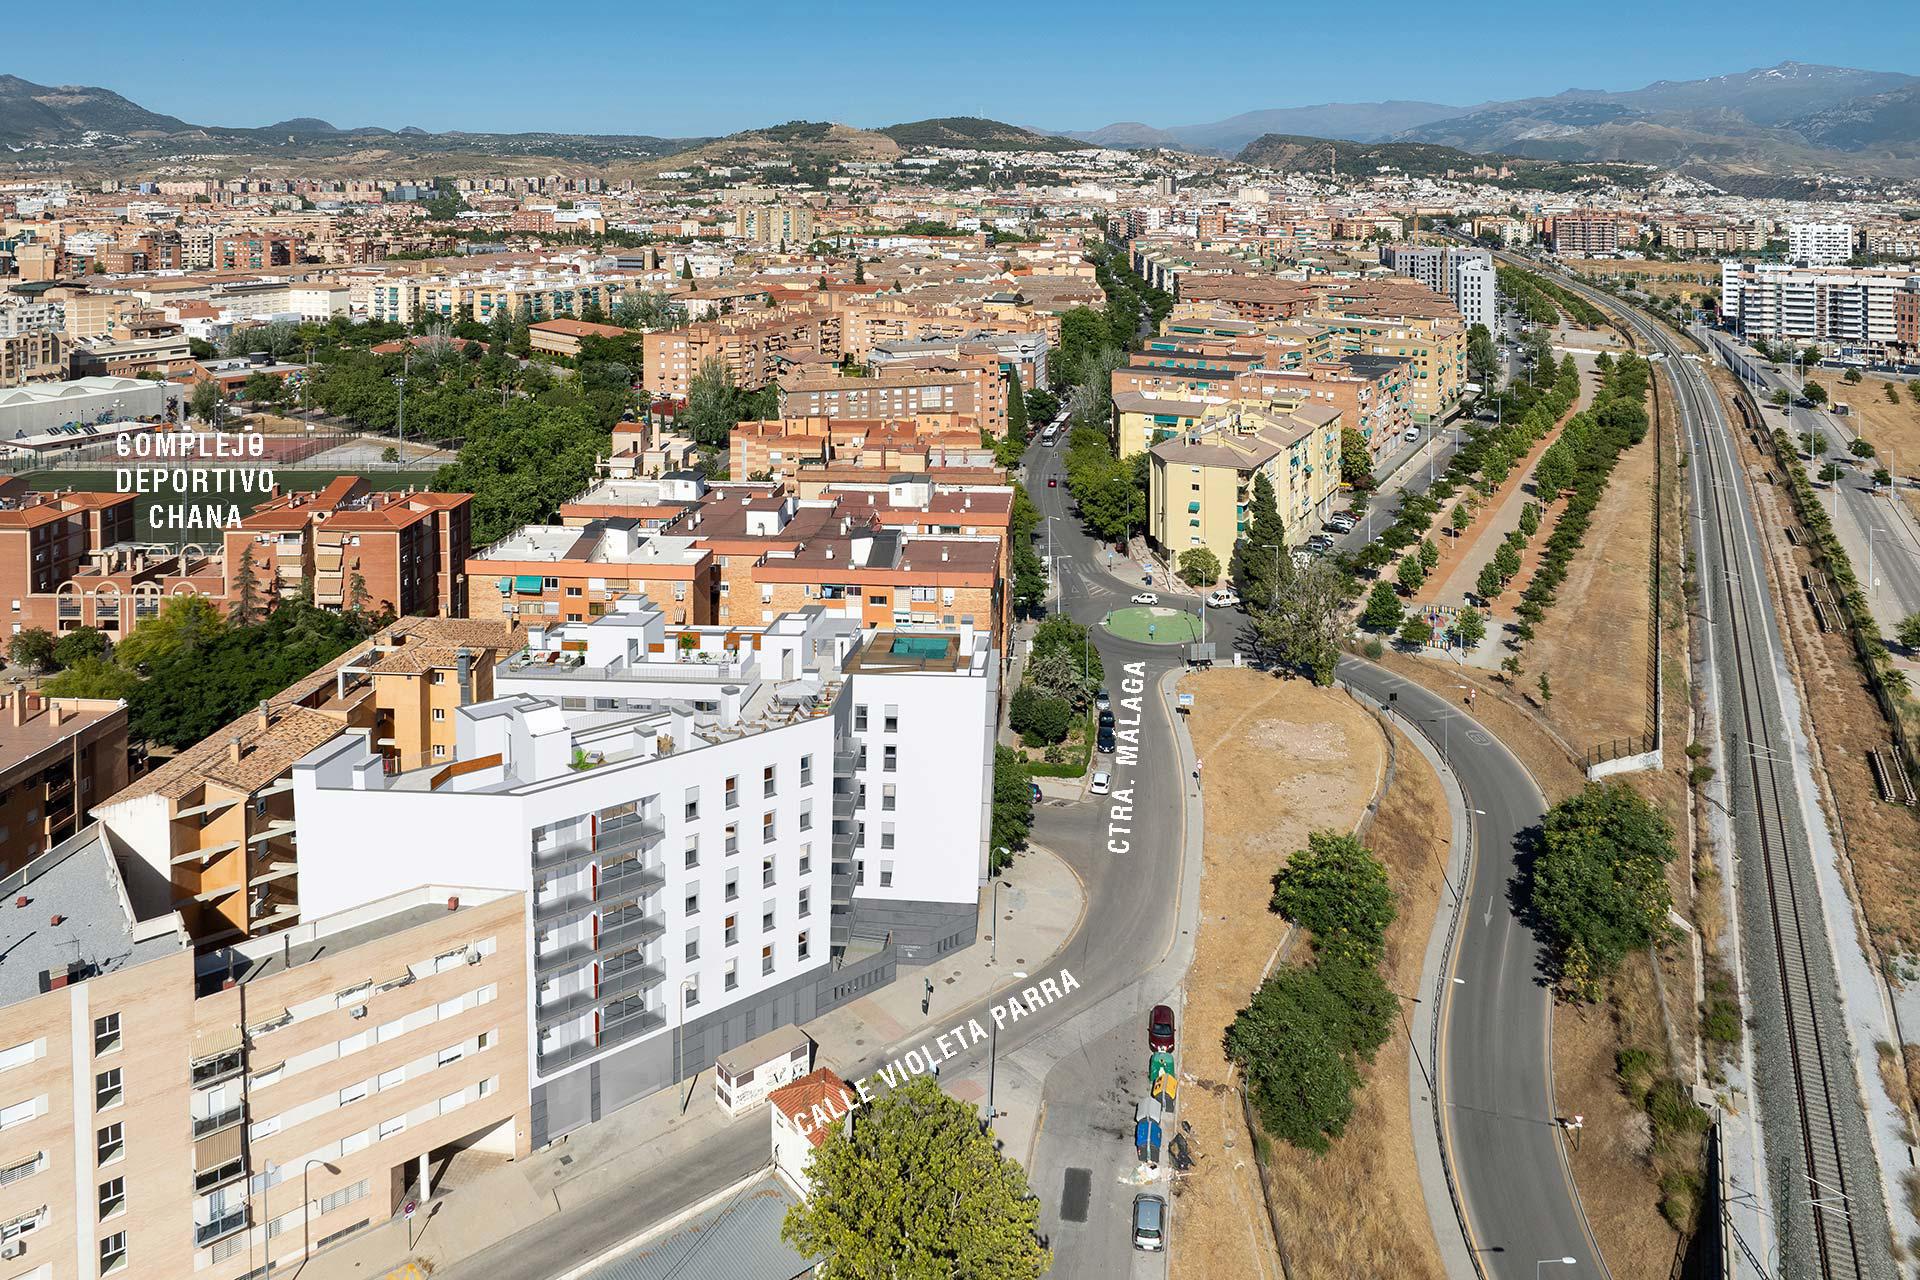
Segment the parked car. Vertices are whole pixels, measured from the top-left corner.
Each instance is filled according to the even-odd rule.
[[[1056,488],[1058,485],[1057,477],[1050,477],[1048,480],[1048,488]]]
[[[1096,739],[1096,749],[1102,753],[1113,753],[1115,746],[1115,736],[1113,727],[1109,725],[1100,727]]]
[[[1150,1050],[1157,1052],[1173,1050],[1175,1038],[1175,1016],[1169,1005],[1156,1005],[1152,1010],[1149,1017],[1149,1040]]]
[[[1033,803],[1039,803],[1042,799],[1042,792],[1038,782],[1030,782],[1030,798]]]
[[[1156,593],[1150,592],[1140,592],[1131,596],[1131,603],[1137,605],[1158,605],[1158,597]]]
[[[1101,730],[1109,730],[1115,726],[1115,717],[1113,711],[1109,708],[1100,708],[1098,712],[1098,723]]]
[[[1408,428],[1403,433],[1403,439],[1408,442],[1413,442],[1419,440],[1420,436],[1420,431],[1416,428]]]
[[[1339,513],[1329,518],[1325,527],[1335,533],[1344,535],[1351,532],[1356,526],[1356,519],[1348,513]]]
[[[1135,1249],[1145,1251],[1163,1251],[1165,1246],[1167,1207],[1165,1199],[1157,1195],[1141,1194],[1134,1199],[1132,1222],[1132,1241]]]
[[[1237,594],[1230,590],[1224,589],[1215,589],[1206,598],[1206,602],[1210,607],[1219,608],[1226,608],[1237,607],[1240,603],[1240,599]]]
[[[1107,710],[1110,706],[1110,696],[1108,691],[1104,687],[1097,690],[1094,701],[1096,708],[1100,710]]]
[[[1091,793],[1097,795],[1106,795],[1110,793],[1111,783],[1111,778],[1109,773],[1105,771],[1095,771],[1092,777],[1089,788]]]
[[[1303,548],[1313,554],[1321,554],[1331,549],[1333,545],[1333,538],[1323,533],[1313,535],[1304,542]]]

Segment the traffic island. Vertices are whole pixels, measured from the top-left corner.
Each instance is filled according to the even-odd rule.
[[[1198,615],[1165,606],[1133,606],[1114,610],[1106,615],[1102,623],[1105,629],[1118,638],[1139,643],[1169,645],[1182,645],[1200,641],[1202,628]]]

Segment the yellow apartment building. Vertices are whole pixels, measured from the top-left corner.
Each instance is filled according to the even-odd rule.
[[[1207,547],[1227,566],[1236,541],[1246,530],[1256,474],[1265,474],[1273,486],[1289,547],[1303,540],[1329,514],[1339,480],[1342,413],[1329,404],[1306,403],[1289,410],[1237,405],[1219,409],[1193,430],[1150,448],[1148,534],[1156,547],[1172,558],[1193,547]]]

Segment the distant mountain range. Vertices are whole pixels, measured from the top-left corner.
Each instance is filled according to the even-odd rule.
[[[1920,176],[1920,77],[1784,61],[1775,67],[1693,81],[1663,81],[1630,91],[1570,90],[1557,95],[1460,107],[1421,101],[1339,103],[1248,112],[1210,123],[1165,127],[1126,121],[1090,131],[1037,130],[975,117],[947,117],[866,129],[836,123],[796,121],[716,138],[669,138],[643,134],[477,133],[368,126],[344,130],[316,117],[297,117],[261,127],[201,126],[147,109],[111,90],[90,86],[47,86],[0,74],[0,152],[75,168],[135,172],[162,160],[188,159],[222,171],[391,171],[395,164],[491,157],[503,171],[531,170],[558,160],[619,172],[651,172],[672,156],[675,168],[788,158],[803,165],[857,158],[881,159],[928,147],[1064,152],[1085,145],[1237,156],[1263,138],[1274,155],[1304,155],[1313,139],[1432,145],[1492,160],[1648,164],[1750,183],[1793,175]],[[1435,152],[1422,163],[1452,163]]]
[[[1632,91],[1570,90],[1556,95],[1458,108],[1418,102],[1353,103],[1252,112],[1209,124],[1159,128],[1131,121],[1067,135],[1109,147],[1176,148],[1236,155],[1262,135],[1311,136],[1367,143],[1387,141],[1436,144],[1468,152],[1570,162],[1617,161],[1726,172],[1773,173],[1842,170],[1865,173],[1888,163],[1902,173],[1920,172],[1920,77],[1785,61],[1777,66],[1693,81],[1662,81]]]

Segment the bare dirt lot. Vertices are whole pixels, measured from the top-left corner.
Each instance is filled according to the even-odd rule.
[[[1538,695],[1538,676],[1546,674],[1552,696],[1544,705],[1547,718],[1569,742],[1582,749],[1600,741],[1647,733],[1651,694],[1648,677],[1651,555],[1657,434],[1651,431],[1641,443],[1623,454],[1602,496],[1584,540],[1568,568],[1567,576],[1523,657],[1529,668],[1520,682]],[[1523,587],[1530,570],[1524,566],[1519,582]]]
[[[1237,1082],[1222,1049],[1223,1032],[1279,957],[1289,926],[1268,908],[1272,876],[1315,829],[1351,830],[1375,794],[1385,767],[1385,744],[1377,723],[1345,694],[1251,670],[1223,669],[1187,677],[1179,688],[1196,695],[1190,725],[1196,751],[1206,763],[1206,832],[1200,926],[1184,1011],[1180,1116],[1192,1126],[1192,1144],[1202,1160],[1178,1186],[1182,1247],[1173,1253],[1173,1275],[1201,1280],[1222,1276],[1279,1278],[1280,1271],[1257,1174],[1253,1141],[1243,1125]]]
[[[1269,1166],[1293,1280],[1344,1280],[1359,1276],[1394,1277],[1398,1280],[1438,1280],[1443,1274],[1425,1201],[1415,1173],[1412,1122],[1407,1103],[1408,1044],[1402,1033],[1383,1045],[1370,1069],[1363,1069],[1363,1087],[1344,1136],[1327,1156],[1317,1157],[1284,1144],[1272,1145]],[[1396,892],[1397,917],[1387,932],[1383,970],[1390,989],[1407,993],[1418,989],[1424,951],[1443,888],[1436,859],[1451,834],[1445,798],[1431,765],[1396,729],[1393,779],[1364,838],[1384,863]]]
[[[1656,297],[1677,297],[1698,302],[1703,298],[1718,299],[1720,275],[1717,263],[1712,261],[1687,261],[1677,262],[1629,260],[1618,262],[1598,262],[1590,264],[1582,274],[1595,279],[1622,279]]]

